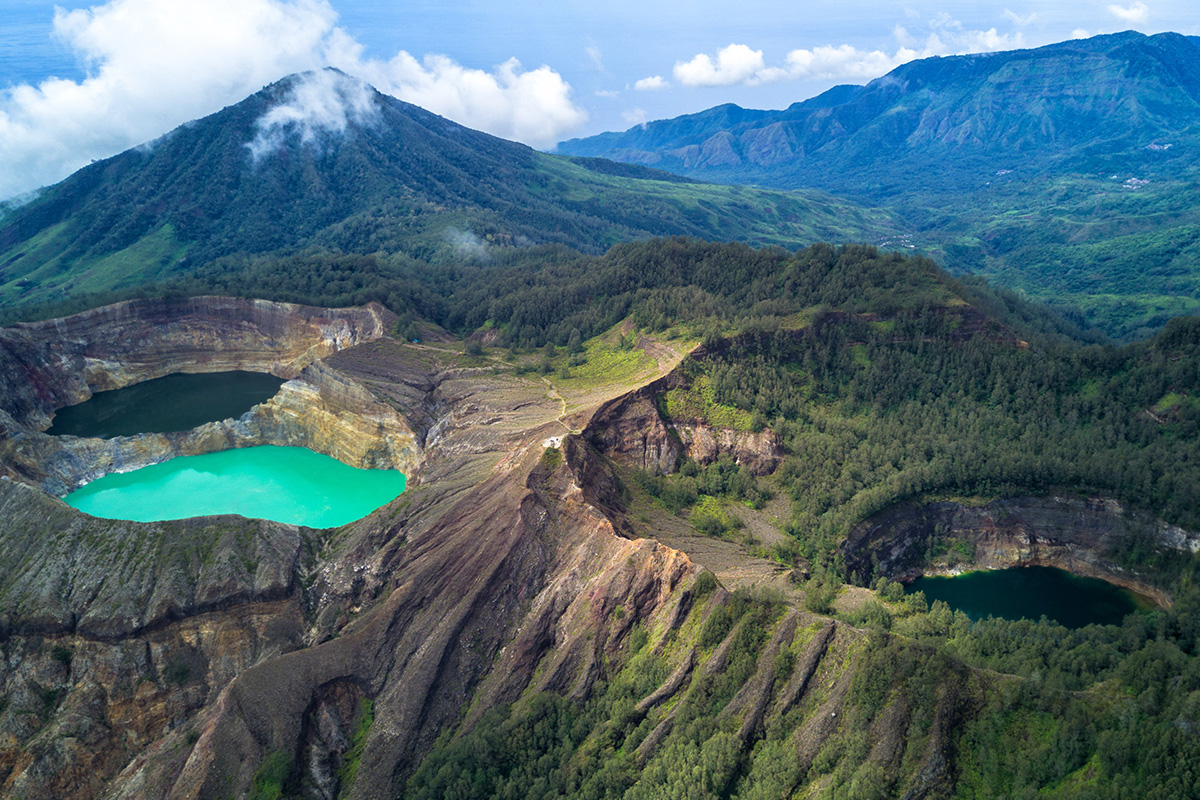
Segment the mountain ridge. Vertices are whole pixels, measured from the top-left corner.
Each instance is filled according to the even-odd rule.
[[[778,111],[753,110],[727,105],[672,119],[645,123],[626,131],[561,142],[558,151],[571,155],[606,156],[674,169],[693,176],[723,177],[733,167],[742,167],[741,182],[751,177],[760,184],[784,188],[819,185],[823,188],[880,198],[851,177],[833,183],[831,174],[884,140],[891,145],[931,145],[938,141],[978,146],[981,153],[1044,145],[1029,139],[1021,129],[997,134],[997,142],[985,141],[983,127],[965,124],[974,115],[961,104],[984,83],[1014,86],[1042,77],[1042,86],[1020,86],[1030,96],[1039,88],[1045,98],[1053,89],[1065,98],[1072,95],[1063,69],[1039,77],[1037,68],[1066,59],[1077,61],[1123,62],[1138,72],[1129,78],[1170,76],[1192,112],[1200,110],[1200,68],[1194,67],[1194,56],[1200,53],[1200,40],[1171,33],[1150,37],[1128,32],[1054,44],[1035,49],[921,59],[903,64],[882,77],[860,87],[839,86]],[[752,146],[762,139],[751,135],[763,124],[785,126],[786,140],[778,140],[780,151],[756,152]],[[714,147],[706,155],[703,144],[723,132],[738,138],[734,153]],[[1101,125],[1101,131],[1120,139],[1128,136],[1129,118]],[[1035,118],[1043,128],[1055,118],[1044,108]],[[938,106],[934,101],[948,91],[958,95]],[[793,168],[784,172],[762,169],[782,163]],[[828,158],[828,163],[803,164],[805,158]],[[1134,109],[1150,116],[1146,103],[1135,102]],[[865,131],[871,135],[867,142],[855,139]],[[1086,104],[1076,102],[1074,111],[1087,110]],[[839,153],[827,152],[836,142]],[[1086,88],[1075,94],[1087,98]],[[1108,75],[1113,83],[1123,76]],[[1008,100],[1003,95],[985,100]]]

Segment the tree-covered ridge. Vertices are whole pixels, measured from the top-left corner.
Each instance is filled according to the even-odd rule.
[[[296,254],[312,247],[344,255],[371,255],[433,263],[452,262],[499,250],[557,243],[587,253],[599,253],[618,242],[668,234],[791,246],[823,239],[872,240],[896,228],[890,217],[817,192],[789,193],[700,184],[644,167],[547,155],[461,126],[340,76],[365,97],[367,111],[350,115],[342,132],[289,127],[272,133],[267,150],[250,148],[262,135],[261,122],[310,76],[291,76],[222,111],[174,130],[160,140],[86,167],[31,202],[0,217],[0,306],[48,302],[169,280],[222,258]]]
[[[906,796],[980,798],[1064,798],[1191,797],[1199,790],[1200,745],[1191,729],[1200,722],[1194,610],[1133,616],[1122,626],[1097,626],[1071,631],[1045,621],[972,620],[938,602],[931,608],[917,595],[902,600],[895,584],[882,588],[886,599],[853,621],[871,632],[785,611],[775,596],[740,593],[698,605],[680,629],[632,630],[626,649],[608,665],[606,676],[582,702],[537,692],[487,713],[478,725],[446,733],[395,797],[526,798],[807,798],[869,800]],[[686,671],[668,669],[682,657],[696,666]]]
[[[970,304],[995,324],[1020,327],[1023,336],[1086,338],[1092,335],[1051,312],[1013,296],[952,278],[928,259],[907,257],[868,246],[818,244],[795,251],[676,238],[620,244],[601,256],[587,256],[563,247],[495,248],[461,260],[430,263],[402,256],[358,255],[314,248],[286,256],[227,257],[196,270],[193,276],[126,292],[84,297],[36,313],[58,315],[136,294],[219,294],[337,306],[379,302],[399,314],[420,318],[464,336],[484,326],[497,329],[501,346],[534,347],[567,344],[573,329],[589,339],[633,313],[640,326],[657,329],[687,324],[717,332],[772,319],[798,325],[803,321],[797,314],[819,309],[885,314],[931,306]]]
[[[716,404],[749,411],[780,435],[788,453],[776,476],[777,485],[795,501],[790,528],[804,556],[825,559],[852,525],[902,500],[954,496],[1008,496],[1056,490],[1107,494],[1189,528],[1200,527],[1193,499],[1200,488],[1196,434],[1200,433],[1200,328],[1194,319],[1174,320],[1154,342],[1124,347],[1051,347],[1024,349],[990,335],[962,335],[963,318],[938,312],[879,319],[857,315],[819,319],[807,330],[746,334],[685,367],[682,374],[711,385]]]

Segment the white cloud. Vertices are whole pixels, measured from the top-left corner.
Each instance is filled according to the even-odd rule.
[[[660,76],[656,75],[638,80],[634,85],[634,89],[642,91],[652,91],[665,89],[670,87],[670,83]]]
[[[380,90],[474,128],[537,146],[549,147],[561,139],[563,133],[577,128],[587,121],[587,113],[572,102],[570,86],[558,73],[546,66],[526,71],[516,59],[511,59],[490,72],[465,67],[444,55],[430,55],[419,61],[409,53],[402,51],[389,61],[362,61],[356,56],[332,60],[333,65],[363,78]]]
[[[1071,35],[1071,39],[1083,39],[1090,38],[1091,36],[1090,32],[1085,29],[1080,28],[1074,30]]]
[[[719,50],[715,59],[707,54],[699,54],[688,61],[675,64],[675,78],[685,86],[705,86],[754,85],[789,79],[814,79],[848,81],[866,81],[880,76],[908,61],[939,55],[991,52],[1022,47],[1024,42],[1022,34],[1000,34],[995,27],[987,30],[965,30],[963,24],[943,12],[928,23],[930,31],[923,39],[913,36],[904,26],[897,26],[893,31],[898,47],[893,53],[880,50],[861,50],[848,44],[818,46],[811,49],[795,49],[786,54],[783,66],[767,66],[762,52],[743,44],[735,44]]]
[[[1128,7],[1123,7],[1116,4],[1111,4],[1107,7],[1110,14],[1125,23],[1140,24],[1148,21],[1150,14],[1150,10],[1146,3],[1138,1]]]
[[[1038,14],[1035,12],[1031,12],[1025,15],[1021,15],[1008,9],[1004,9],[1003,16],[1011,21],[1019,27],[1026,27],[1038,19]]]
[[[728,86],[739,84],[751,84],[763,82],[759,76],[766,70],[762,52],[743,44],[731,44],[717,51],[715,59],[704,53],[698,54],[688,61],[675,63],[673,72],[675,79],[685,86],[697,87]]]
[[[631,126],[644,125],[648,118],[647,112],[640,108],[633,108],[622,113],[622,117],[625,122]]]
[[[0,199],[60,180],[87,163],[154,138],[184,122],[220,109],[291,73],[334,66],[379,85],[381,89],[461,123],[538,146],[550,146],[586,120],[586,113],[572,102],[570,86],[548,65],[526,71],[513,59],[489,71],[467,68],[443,56],[428,56],[421,62],[402,50],[390,61],[364,60],[363,47],[337,25],[337,15],[327,0],[115,0],[89,8],[55,13],[55,35],[76,52],[87,73],[81,81],[51,78],[36,85],[22,84],[0,92]]]
[[[872,79],[886,73],[900,64],[918,57],[916,51],[901,47],[893,56],[878,50],[865,52],[844,44],[838,47],[822,46],[810,50],[800,49],[791,51],[786,58],[788,75],[792,77],[863,81]]]
[[[594,96],[610,99],[616,99],[620,97],[620,93],[615,90],[597,90],[593,92]]]
[[[364,82],[334,71],[307,72],[298,80],[283,103],[272,108],[257,121],[258,134],[247,146],[255,162],[279,148],[289,130],[297,132],[302,143],[319,144],[319,134],[342,134],[351,122],[366,123],[377,114],[370,89]]]

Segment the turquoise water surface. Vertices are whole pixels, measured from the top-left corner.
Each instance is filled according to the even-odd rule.
[[[1098,579],[1077,576],[1062,570],[1046,567],[1020,567],[1011,569],[977,571],[950,577],[922,577],[908,585],[907,592],[923,591],[928,601],[943,600],[954,610],[962,610],[974,620],[992,616],[1008,619],[1038,619],[1043,615],[1067,627],[1076,628],[1092,624],[1120,624],[1126,615],[1148,605],[1148,601],[1122,588]]]
[[[261,446],[179,458],[126,473],[109,474],[62,498],[71,506],[97,517],[145,522],[221,514],[235,514],[318,528],[333,527],[359,519],[398,496],[406,488],[406,475],[396,470],[364,470],[350,467],[330,457],[299,447]]]

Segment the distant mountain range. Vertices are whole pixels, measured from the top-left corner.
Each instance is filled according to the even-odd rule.
[[[660,235],[683,235],[793,246],[824,239],[863,240],[895,228],[887,214],[868,211],[815,191],[802,195],[702,185],[665,172],[599,160],[553,156],[470,129],[383,94],[342,73],[330,70],[289,77],[220,112],[176,129],[159,140],[86,167],[26,205],[0,216],[0,306],[45,302],[167,280],[223,257],[317,249],[339,253],[384,254],[429,261],[454,261],[517,245],[560,244],[585,252],[600,252],[616,242]]]
[[[562,143],[557,150],[567,155],[603,157],[667,169],[692,176],[785,188],[815,186],[872,200],[886,200],[917,178],[909,171],[921,168],[920,180],[958,189],[984,186],[998,170],[1062,167],[1087,170],[1110,167],[1115,159],[1134,157],[1147,160],[1146,147],[1171,145],[1176,138],[1196,136],[1200,112],[1200,38],[1171,34],[1151,36],[1126,33],[1065,42],[1031,50],[924,59],[908,63],[864,86],[837,86],[819,96],[778,111],[749,110],[727,104],[695,114]],[[1184,159],[1182,152],[1165,152],[1158,160]]]
[[[841,86],[781,111],[759,111],[724,105],[699,113],[560,144],[558,152],[647,165],[700,179],[786,189],[818,188],[862,202],[891,207],[909,224],[907,243],[937,255],[949,268],[981,272],[1045,300],[1078,306],[1119,336],[1139,335],[1179,313],[1200,311],[1200,194],[1195,190],[1200,139],[1200,38],[1170,33],[1149,36],[1129,32],[1011,52],[923,59],[905,64],[865,86]]]

